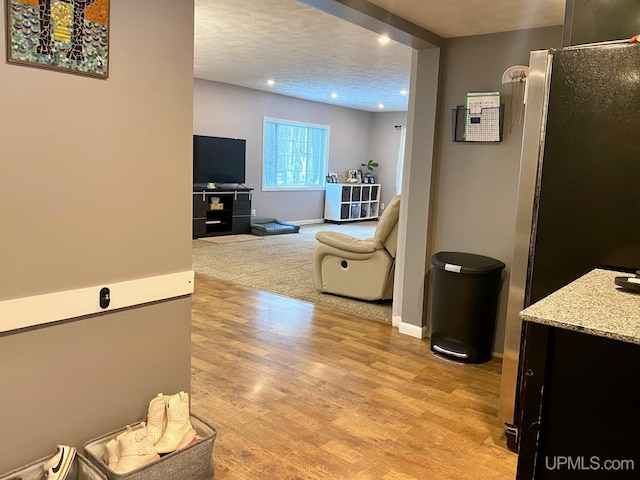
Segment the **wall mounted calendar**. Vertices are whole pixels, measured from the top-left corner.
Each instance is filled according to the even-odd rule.
[[[500,142],[500,92],[473,92],[467,94],[465,101],[466,116],[464,140],[470,142],[474,141],[485,142]]]

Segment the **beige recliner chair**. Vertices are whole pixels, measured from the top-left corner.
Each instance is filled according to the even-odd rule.
[[[380,218],[373,239],[362,240],[336,232],[323,231],[316,233],[317,244],[313,256],[313,265],[315,288],[319,291],[366,300],[392,299],[397,241],[400,195],[392,199]]]

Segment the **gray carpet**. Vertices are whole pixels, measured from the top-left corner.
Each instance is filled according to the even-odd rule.
[[[377,223],[376,221],[343,224],[339,225],[329,224],[302,225],[299,233],[263,237],[263,241],[251,241],[221,244],[194,239],[192,253],[194,271],[216,278],[276,293],[388,323],[391,323],[391,302],[366,302],[318,292],[314,289],[312,266],[312,254],[316,244],[315,233],[324,230],[338,231],[359,238],[365,239],[373,236]]]

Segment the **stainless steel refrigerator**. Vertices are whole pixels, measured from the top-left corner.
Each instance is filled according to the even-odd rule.
[[[607,44],[571,47],[559,50],[532,52],[527,89],[517,211],[516,235],[510,278],[499,416],[507,425],[517,426],[514,417],[518,400],[518,359],[520,350],[522,322],[517,317],[521,310],[595,268],[609,268],[632,272],[640,268],[640,44],[612,42]],[[507,427],[507,436],[513,448],[514,428]]]

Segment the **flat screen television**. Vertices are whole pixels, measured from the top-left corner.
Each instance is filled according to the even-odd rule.
[[[193,140],[193,184],[215,183],[222,184],[241,184],[245,182],[246,140],[229,138],[194,135]]]

